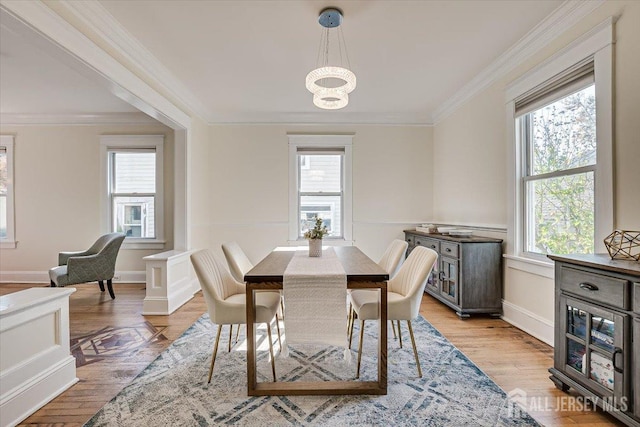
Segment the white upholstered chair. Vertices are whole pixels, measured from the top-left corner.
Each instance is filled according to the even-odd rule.
[[[254,267],[252,263],[238,244],[235,241],[224,243],[221,246],[231,273],[238,282],[244,283],[244,275]],[[284,315],[284,306],[281,298],[280,304],[281,310],[281,314]]]
[[[248,258],[244,252],[236,242],[228,242],[222,244],[222,249],[231,273],[235,280],[244,284],[244,275],[255,266],[252,263]]]
[[[422,377],[422,373],[411,323],[419,314],[419,307],[426,283],[437,260],[437,252],[418,245],[410,254],[395,276],[389,280],[387,293],[388,299],[388,319],[392,321],[397,320],[399,328],[401,320],[406,320],[411,339],[419,377]],[[350,301],[360,321],[360,328],[357,370],[356,378],[359,378],[364,328],[366,320],[378,319],[379,305],[379,293],[366,290],[353,290],[350,295]]]
[[[382,268],[389,274],[389,278],[393,278],[400,267],[403,263],[408,245],[407,241],[396,239],[389,245],[378,263],[378,265]],[[350,303],[349,312],[349,316],[347,329],[349,334],[349,349],[351,346],[351,340],[353,328],[355,320],[354,312]],[[396,337],[396,331],[393,321],[392,326],[394,337]],[[378,291],[372,290],[370,295],[378,295]]]
[[[193,253],[190,257],[200,284],[206,302],[210,320],[218,326],[209,373],[208,382],[211,382],[219,341],[223,325],[246,324],[246,302],[245,285],[235,280],[225,266],[216,258],[211,251],[205,249]],[[271,364],[274,382],[276,378],[274,357],[270,323],[275,318],[278,326],[277,312],[281,294],[277,292],[261,292],[255,294],[256,323],[266,323],[271,359]],[[280,341],[279,325],[278,327],[278,338]]]

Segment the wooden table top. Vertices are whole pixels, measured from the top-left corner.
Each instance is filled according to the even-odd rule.
[[[381,267],[367,256],[355,246],[337,246],[333,248],[346,273],[348,281],[356,281],[379,282],[387,281],[390,277]],[[269,254],[259,263],[255,267],[245,274],[244,279],[248,283],[271,282],[282,282],[284,273],[289,263],[295,252],[294,248],[282,248],[282,250],[276,249]]]

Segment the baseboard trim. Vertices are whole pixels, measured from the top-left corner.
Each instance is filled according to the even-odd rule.
[[[502,301],[503,309],[503,314],[502,319],[532,336],[540,340],[553,347],[554,343],[554,325],[553,323],[521,307],[504,300]]]
[[[48,271],[4,271],[0,273],[0,283],[50,283]],[[146,283],[146,271],[116,271],[113,280],[114,283]]]

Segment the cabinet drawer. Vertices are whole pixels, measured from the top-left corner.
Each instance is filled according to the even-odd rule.
[[[640,283],[634,283],[633,300],[633,311],[639,314],[640,314]]]
[[[459,245],[454,243],[444,242],[442,242],[440,251],[443,256],[447,256],[451,257],[458,258],[459,254]]]
[[[423,236],[416,236],[415,239],[415,244],[421,246],[426,247],[432,249],[437,252],[439,252],[440,246],[440,241],[434,239],[422,237]]]
[[[594,301],[604,303],[624,309],[628,309],[627,292],[628,281],[612,277],[601,275],[563,266],[561,270],[560,279],[560,288],[564,291],[587,298]]]

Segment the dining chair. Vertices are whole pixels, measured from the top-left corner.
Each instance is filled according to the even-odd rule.
[[[394,239],[383,254],[378,264],[388,274],[390,278],[394,277],[404,260],[408,244],[405,240]],[[349,315],[347,329],[349,336],[349,348],[351,348],[351,339],[356,315],[350,303],[348,311]],[[365,292],[371,292],[373,296],[378,294],[378,291],[374,290],[362,290]],[[396,330],[393,322],[391,322],[394,338],[396,338]],[[347,291],[350,295],[351,290]]]
[[[427,281],[436,262],[438,257],[437,253],[431,249],[417,245],[409,255],[396,275],[388,281],[387,296],[388,303],[387,312],[388,320],[397,321],[399,329],[401,320],[406,320],[411,339],[419,377],[423,377],[411,322],[419,315],[419,309],[421,300]],[[356,378],[359,378],[364,333],[365,321],[378,319],[379,307],[379,293],[365,290],[353,290],[349,296],[353,308],[360,320],[360,336]]]
[[[190,257],[204,296],[211,322],[218,325],[217,333],[207,383],[211,382],[219,341],[223,325],[246,324],[246,300],[245,285],[235,280],[227,269],[210,250],[204,249],[193,253]],[[280,333],[277,313],[280,296],[279,292],[255,292],[255,301],[256,323],[266,323],[273,379],[276,380],[275,365],[271,335],[271,322],[275,317],[278,333],[278,339],[280,343]]]
[[[244,283],[244,275],[254,267],[253,263],[251,262],[237,242],[234,241],[221,244],[222,249],[231,273],[237,282]],[[281,298],[280,306],[282,317],[284,316],[284,306],[283,301]]]

